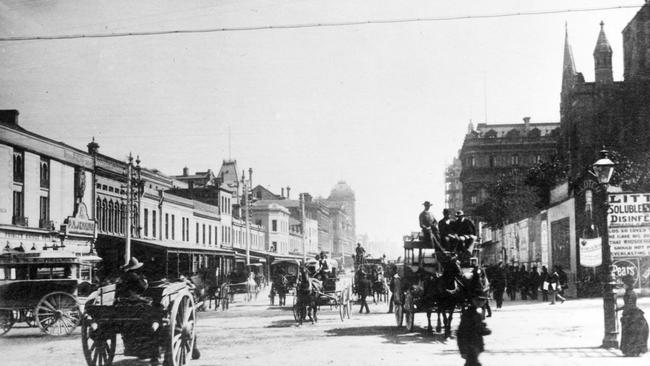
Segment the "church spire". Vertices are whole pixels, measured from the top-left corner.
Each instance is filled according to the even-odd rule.
[[[596,46],[593,53],[595,66],[595,81],[598,83],[609,83],[613,82],[612,59],[612,49],[607,39],[604,29],[604,23],[603,21],[599,22],[601,27]]]
[[[577,78],[577,74],[574,61],[571,47],[569,42],[568,33],[568,26],[565,21],[565,36],[564,49],[563,66],[562,89],[562,93],[566,92],[574,86]]]

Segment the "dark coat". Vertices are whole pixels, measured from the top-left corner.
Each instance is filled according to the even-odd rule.
[[[453,226],[452,227],[454,232],[458,235],[476,235],[476,229],[472,222],[468,219],[464,218],[466,219],[461,220],[457,220],[453,222]]]
[[[146,281],[143,276],[133,271],[129,271],[122,274],[120,278],[120,282],[117,287],[117,297],[131,297],[135,296],[140,295],[147,289],[148,285]]]
[[[372,292],[371,283],[367,278],[361,278],[359,282],[358,283],[357,293],[362,297],[370,296]]]
[[[474,358],[484,351],[484,343],[483,336],[491,333],[482,320],[482,316],[477,312],[475,307],[471,306],[464,309],[462,313],[457,333],[457,341],[460,353],[463,358]]]

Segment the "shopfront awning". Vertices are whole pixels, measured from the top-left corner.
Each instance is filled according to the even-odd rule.
[[[251,264],[258,263],[267,263],[267,262],[266,258],[264,258],[258,255],[253,255],[251,252],[250,257]],[[236,262],[246,262],[246,257],[245,253],[241,253],[240,251],[236,251],[235,254],[235,258]]]
[[[151,247],[165,250],[168,252],[176,253],[199,254],[212,254],[224,256],[235,256],[235,252],[231,250],[227,249],[203,246],[194,244],[178,242],[162,241],[143,239],[132,239],[132,243]]]

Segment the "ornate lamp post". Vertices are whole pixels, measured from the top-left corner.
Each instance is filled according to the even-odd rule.
[[[611,251],[609,243],[607,224],[607,214],[609,206],[607,189],[614,170],[614,163],[609,159],[607,150],[602,150],[600,159],[593,164],[593,171],[598,180],[599,184],[603,187],[602,194],[602,199],[603,207],[601,219],[602,225],[602,265],[607,271],[604,279],[603,290],[604,332],[604,336],[601,347],[606,348],[618,348],[618,337],[616,311],[615,279],[613,275],[613,269]]]

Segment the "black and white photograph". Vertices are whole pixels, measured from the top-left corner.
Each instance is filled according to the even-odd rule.
[[[468,366],[647,365],[650,303],[650,0],[441,1],[349,0],[0,0],[0,364],[10,366],[314,366],[449,365]]]

